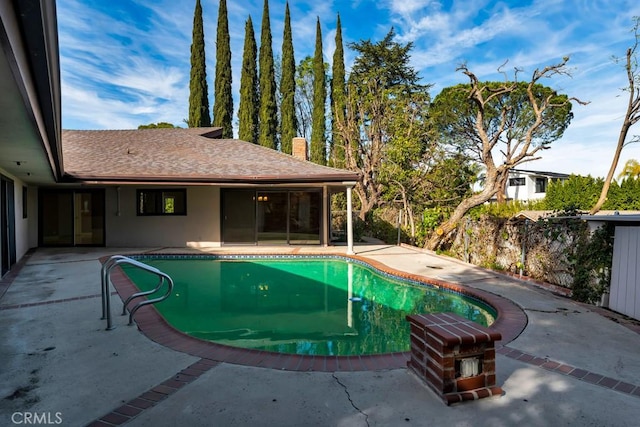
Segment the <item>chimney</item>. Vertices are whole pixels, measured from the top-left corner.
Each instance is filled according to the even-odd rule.
[[[292,155],[297,158],[301,160],[308,161],[307,152],[307,142],[305,138],[301,137],[294,137],[292,141]]]

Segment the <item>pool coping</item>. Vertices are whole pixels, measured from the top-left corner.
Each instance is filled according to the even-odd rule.
[[[410,352],[400,352],[374,355],[328,356],[287,354],[228,346],[192,337],[172,327],[159,313],[155,307],[147,306],[136,312],[134,319],[138,329],[149,339],[168,348],[210,361],[290,371],[338,372],[369,371],[405,368],[410,357]],[[502,339],[496,343],[497,350],[515,339],[526,327],[528,320],[524,310],[510,300],[496,294],[454,283],[393,269],[382,263],[362,256],[339,253],[325,253],[321,255],[314,253],[296,253],[293,257],[310,257],[319,258],[334,257],[356,260],[388,274],[407,279],[437,286],[475,298],[493,307],[497,313],[496,321],[488,328],[501,334]],[[111,283],[123,301],[139,290],[117,265],[110,273]],[[183,256],[193,257],[194,253],[173,254],[146,252],[139,254],[129,254],[130,257],[161,256],[179,257]],[[293,254],[273,253],[269,254],[261,253],[242,253],[241,258],[258,257],[263,258],[284,256],[291,257]],[[207,257],[230,258],[229,254],[209,253]],[[110,257],[99,258],[103,265]]]

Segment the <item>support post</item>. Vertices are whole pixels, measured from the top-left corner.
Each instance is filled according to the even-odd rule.
[[[325,248],[330,244],[330,230],[331,226],[330,209],[330,202],[331,204],[328,188],[325,184],[322,189],[322,214],[324,219],[323,224],[324,224],[321,231],[322,235],[321,239]]]
[[[352,187],[346,187],[347,201],[347,254],[351,255],[355,253],[353,249],[353,221],[352,198]]]

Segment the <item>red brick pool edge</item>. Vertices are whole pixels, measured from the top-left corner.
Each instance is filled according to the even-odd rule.
[[[291,371],[346,372],[351,371],[367,371],[406,368],[410,356],[410,352],[403,352],[374,355],[350,356],[320,356],[288,354],[232,347],[198,339],[187,335],[170,326],[153,306],[147,306],[136,312],[134,320],[139,330],[151,340],[168,348],[210,361]],[[475,298],[492,306],[497,311],[497,318],[490,328],[501,334],[503,339],[498,343],[498,347],[506,344],[516,338],[524,329],[527,323],[527,317],[523,310],[510,300],[487,292],[392,269],[381,263],[360,256],[346,256],[350,258],[363,262],[381,271],[401,277],[450,289]],[[123,301],[139,290],[117,266],[111,272],[110,281]],[[109,258],[101,258],[102,264]],[[315,255],[301,253],[296,255]],[[266,254],[255,254],[260,257]]]

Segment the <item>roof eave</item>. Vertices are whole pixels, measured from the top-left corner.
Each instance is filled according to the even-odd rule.
[[[156,185],[160,184],[183,185],[278,185],[287,184],[291,185],[300,184],[315,184],[338,185],[353,186],[358,179],[358,175],[351,173],[342,175],[338,174],[329,175],[277,176],[247,176],[225,177],[186,177],[164,176],[145,177],[135,176],[104,176],[71,174],[67,173],[64,177],[63,182],[68,183],[86,184],[97,185],[101,184],[106,185],[138,185],[151,184]]]

